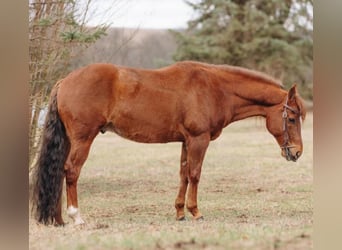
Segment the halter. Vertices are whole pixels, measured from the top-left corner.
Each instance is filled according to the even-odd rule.
[[[287,158],[291,158],[290,150],[289,149],[294,147],[296,146],[293,146],[289,145],[289,137],[287,123],[287,119],[288,115],[287,110],[288,109],[295,113],[295,114],[299,114],[299,112],[288,105],[288,95],[286,98],[286,102],[283,104],[284,108],[282,115],[283,123],[284,142],[281,148],[285,149],[286,157]]]

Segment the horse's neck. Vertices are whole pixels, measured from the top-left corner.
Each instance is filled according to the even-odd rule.
[[[267,111],[272,107],[279,104],[283,101],[285,97],[287,92],[276,86],[271,85],[267,83],[257,82],[249,82],[247,81],[244,83],[234,85],[233,91],[232,92],[234,96],[234,103],[231,105],[234,105],[234,113],[231,121],[235,121],[243,119],[254,116],[261,116],[266,117]]]

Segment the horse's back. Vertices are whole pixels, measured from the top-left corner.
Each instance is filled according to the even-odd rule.
[[[80,102],[84,102],[96,104],[107,98],[112,96],[113,90],[113,84],[118,77],[118,69],[114,65],[108,64],[91,64],[91,65],[81,68],[72,72],[65,78],[61,81],[58,92],[58,102],[61,104],[67,101],[69,107],[71,104],[69,99],[74,99],[78,106]]]
[[[66,126],[74,129],[76,124],[80,124],[81,127],[93,127],[100,130],[108,129],[113,130],[122,136],[132,140],[144,142],[163,142],[179,140],[180,136],[176,131],[181,118],[178,108],[179,96],[177,91],[177,87],[168,87],[167,74],[160,74],[156,71],[130,68],[106,64],[93,64],[71,72],[60,84],[58,94],[58,108],[63,121],[67,122]]]
[[[108,64],[93,64],[70,73],[61,83],[58,93],[58,107],[63,121],[69,123],[79,123],[81,127],[93,127],[102,131],[109,129],[129,139],[142,142],[159,142],[178,141],[184,139],[184,131],[195,134],[199,134],[212,130],[216,133],[216,127],[222,123],[224,118],[219,103],[218,84],[214,83],[207,71],[202,65],[187,62],[180,63],[156,70],[148,70],[125,67]],[[76,127],[72,124],[68,127]]]

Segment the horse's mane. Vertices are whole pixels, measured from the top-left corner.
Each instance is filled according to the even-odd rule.
[[[202,62],[190,61],[184,61],[178,63],[185,64],[200,65],[206,67],[212,68],[216,68],[222,70],[227,71],[231,73],[241,75],[247,78],[249,78],[262,81],[263,82],[276,86],[276,87],[284,89],[284,87],[281,81],[274,78],[264,73],[258,71],[245,68],[242,67],[223,64],[221,65],[210,64]]]
[[[221,68],[232,73],[242,75],[248,78],[252,78],[267,83],[274,85],[278,87],[283,88],[283,85],[281,81],[270,76],[264,73],[257,71],[241,67],[237,66],[225,65],[218,65],[217,67]]]

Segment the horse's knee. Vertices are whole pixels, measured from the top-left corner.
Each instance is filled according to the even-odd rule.
[[[198,184],[200,179],[200,173],[197,171],[190,173],[189,178],[190,183],[194,184]]]
[[[180,200],[178,197],[175,202],[175,208],[178,209],[183,209],[185,204],[185,201],[184,200]]]

